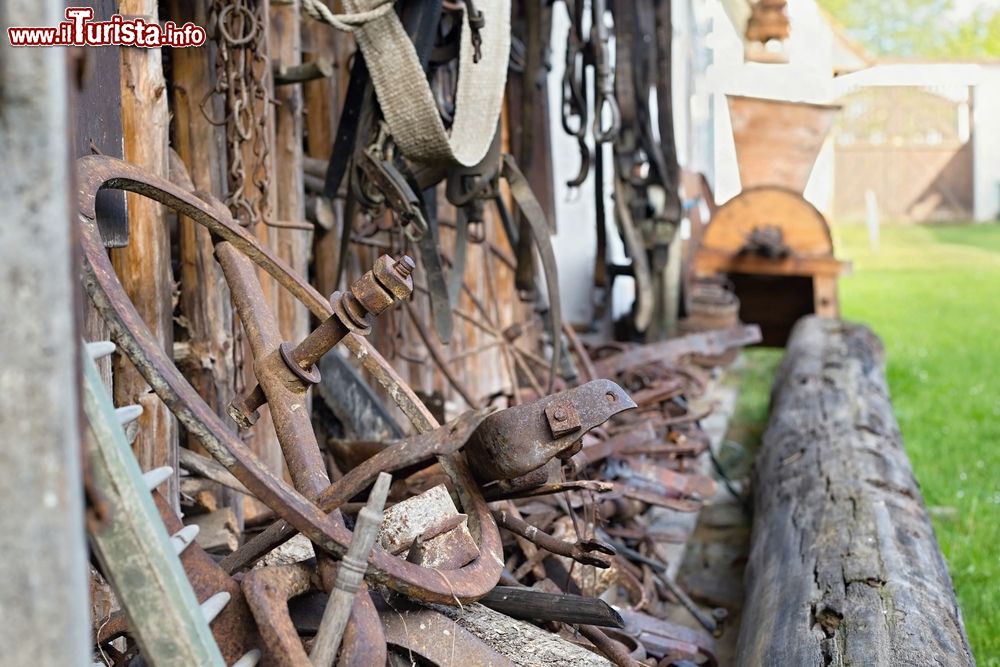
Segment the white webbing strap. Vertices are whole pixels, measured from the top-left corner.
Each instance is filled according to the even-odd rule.
[[[477,0],[476,7],[485,17],[485,25],[480,32],[482,40],[480,62],[474,63],[474,49],[467,20],[463,17],[458,80],[453,123],[450,132],[445,129],[429,85],[412,43],[395,12],[390,11],[355,26],[353,32],[365,59],[377,97],[394,141],[406,157],[421,162],[450,162],[473,167],[486,155],[498,126],[507,74],[510,45],[510,0]],[[345,10],[353,14],[374,12],[387,0],[343,0]]]

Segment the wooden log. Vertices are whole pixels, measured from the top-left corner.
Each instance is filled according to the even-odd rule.
[[[285,85],[271,88],[277,104],[274,109],[275,142],[274,147],[274,185],[276,200],[275,219],[284,222],[305,223],[305,200],[302,169],[303,147],[302,93],[300,85]],[[301,64],[300,6],[297,0],[287,3],[275,3],[270,6],[270,27],[269,36],[272,61],[283,67],[293,67]],[[312,240],[309,232],[298,229],[272,229],[273,250],[304,278],[308,272],[308,255]],[[309,333],[309,314],[304,305],[287,291],[279,289],[275,293],[275,306],[280,330],[286,340],[298,342]]]
[[[301,86],[307,113],[305,118],[306,152],[311,159],[325,161],[329,159],[349,74],[348,60],[355,46],[353,38],[313,19],[305,18],[302,27],[303,58],[311,62],[325,59],[333,61],[335,76],[311,81]],[[314,269],[313,284],[324,294],[329,295],[338,287],[335,283],[335,268],[339,262],[340,230],[343,218],[341,202],[336,202],[334,224],[316,230],[314,241]],[[330,0],[326,4],[333,9],[336,4]],[[322,172],[325,177],[325,165]]]
[[[440,605],[427,605],[450,618],[459,626],[470,632],[516,665],[536,667],[596,667],[612,665],[607,659],[559,636],[522,621],[517,620],[479,604],[466,604],[463,608]]]
[[[228,286],[214,256],[214,244],[208,230],[185,216],[178,216],[178,249],[180,257],[180,322],[187,332],[187,355],[182,359],[175,356],[175,361],[200,395],[225,422],[235,428],[225,408],[235,396],[234,380],[236,365],[233,315]],[[202,108],[202,101],[207,99],[206,108],[212,118],[224,117],[223,101],[219,95],[209,96],[215,88],[215,49],[207,45],[202,48],[176,49],[172,51],[172,89],[173,147],[191,178],[186,187],[210,194],[224,201],[226,190],[225,128],[211,123]],[[209,25],[208,1],[171,0],[168,6],[169,19],[181,26],[190,21],[201,26]],[[237,510],[238,518],[242,517],[242,497],[220,489],[218,500]],[[195,437],[189,436],[185,445],[195,451],[203,452]]]
[[[170,260],[170,239],[161,204],[129,192],[127,199],[129,219],[129,244],[110,253],[123,287],[153,335],[168,353],[172,352],[173,325],[172,318],[172,296],[173,282]],[[168,176],[168,147],[169,115],[160,48],[134,48],[121,51],[121,112],[125,159],[163,177]],[[116,405],[140,404],[143,408],[138,435],[133,447],[140,465],[144,471],[163,466],[170,466],[175,470],[162,491],[175,509],[178,505],[177,449],[177,424],[174,417],[124,355],[118,355],[114,375],[114,397]],[[150,22],[158,21],[157,1],[153,0],[123,0],[119,7],[120,14],[143,16]]]
[[[880,341],[866,326],[807,316],[795,326],[775,382],[769,423],[755,468],[755,514],[746,580],[746,601],[738,647],[739,665],[974,665],[952,584],[903,446],[884,377],[884,354]]]
[[[197,525],[200,529],[196,537],[197,544],[203,549],[212,553],[228,554],[236,550],[239,545],[239,528],[236,516],[232,508],[227,507],[215,511],[190,517],[186,521],[186,525]]]

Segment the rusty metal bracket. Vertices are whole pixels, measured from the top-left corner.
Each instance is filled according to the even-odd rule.
[[[477,429],[466,448],[475,476],[482,482],[511,479],[521,476],[538,469],[557,456],[569,457],[576,452],[571,451],[585,432],[601,424],[622,411],[636,407],[635,403],[621,387],[611,380],[594,380],[578,387],[490,415]],[[579,422],[579,428],[561,429],[557,425],[564,423],[554,418],[561,410],[567,424],[571,421]]]

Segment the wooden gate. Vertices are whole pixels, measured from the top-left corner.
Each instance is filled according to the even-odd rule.
[[[863,219],[866,214],[866,191],[871,190],[875,195],[882,218],[891,221],[933,221],[969,219],[973,210],[973,161],[971,136],[968,130],[970,113],[968,104],[956,101],[934,91],[915,87],[879,87],[859,90],[842,99],[844,109],[835,126],[835,180],[834,218],[838,220]]]

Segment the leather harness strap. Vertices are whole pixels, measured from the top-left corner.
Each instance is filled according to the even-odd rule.
[[[477,64],[468,22],[463,22],[460,50],[460,70],[457,87],[454,118],[450,130],[446,130],[416,50],[396,14],[390,12],[366,22],[353,32],[366,61],[383,114],[396,144],[408,158],[422,162],[444,162],[470,166],[480,162],[490,146],[501,110],[510,48],[510,0],[480,0],[476,5],[486,22],[479,28],[481,59]],[[344,0],[343,4],[349,12],[365,12],[373,9],[385,0]]]

